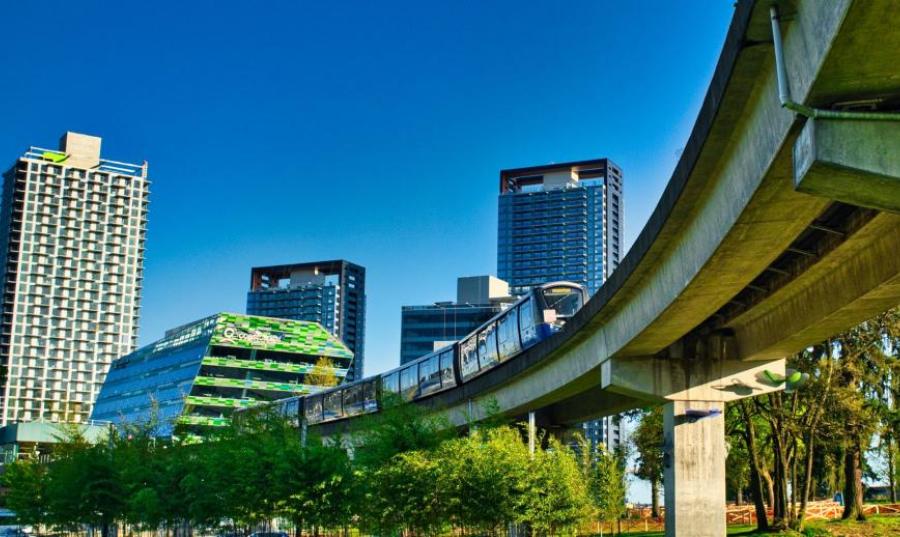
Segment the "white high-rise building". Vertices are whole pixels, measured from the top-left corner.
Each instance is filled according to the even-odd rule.
[[[0,210],[0,272],[3,288],[2,318],[0,324],[0,426],[23,421],[82,422],[87,419],[112,361],[135,350],[142,284],[149,188],[146,162],[138,165],[100,159],[101,138],[69,132],[62,137],[58,151],[32,147],[5,173]]]

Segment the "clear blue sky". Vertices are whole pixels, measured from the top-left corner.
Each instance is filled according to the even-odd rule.
[[[140,339],[147,344],[170,327],[222,310],[243,311],[250,266],[343,257],[368,268],[367,375],[398,364],[401,305],[453,299],[457,276],[496,273],[496,179],[501,168],[609,156],[625,170],[626,240],[629,246],[651,212],[687,138],[720,51],[732,10],[732,2],[354,2],[86,2],[6,3],[0,10],[4,33],[0,67],[0,154],[4,169],[30,145],[53,147],[65,129],[103,136],[105,158],[137,162],[148,159],[153,182]]]

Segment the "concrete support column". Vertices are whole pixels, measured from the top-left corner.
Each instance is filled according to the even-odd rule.
[[[700,401],[673,401],[664,405],[664,430],[665,446],[664,477],[665,499],[665,537],[722,537],[726,535],[725,509],[726,505],[724,403]]]

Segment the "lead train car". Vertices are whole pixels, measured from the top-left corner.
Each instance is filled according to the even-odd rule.
[[[392,394],[406,401],[418,400],[454,388],[511,359],[554,333],[583,306],[588,297],[585,287],[571,282],[554,282],[535,287],[515,303],[457,342],[385,373],[349,384],[327,389],[317,394],[289,398],[271,403],[281,412],[299,421],[301,412],[308,425],[339,420],[359,415],[377,412],[385,395]]]

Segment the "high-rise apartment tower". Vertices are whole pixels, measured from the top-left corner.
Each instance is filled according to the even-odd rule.
[[[247,314],[317,322],[343,341],[355,356],[348,376],[348,380],[361,379],[363,375],[365,330],[365,268],[344,260],[336,260],[252,268],[250,289],[247,301]]]
[[[519,294],[533,286],[553,281],[564,280],[584,284],[592,295],[617,266],[622,253],[623,210],[622,172],[619,167],[607,159],[592,160],[505,170],[500,172],[500,184],[498,230],[498,277],[508,282],[512,293]]]
[[[141,295],[149,188],[146,162],[139,165],[101,159],[99,137],[68,132],[62,137],[58,151],[32,147],[5,173],[0,212],[0,271],[3,287],[2,318],[0,322],[0,384],[2,388],[1,425],[23,421],[81,422],[86,419],[113,360],[135,349]]]

